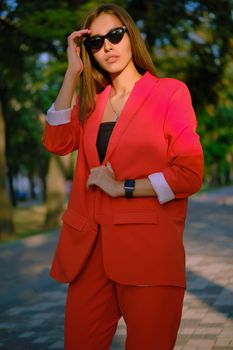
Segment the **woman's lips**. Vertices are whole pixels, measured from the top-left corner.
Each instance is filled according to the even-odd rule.
[[[120,56],[113,55],[111,56],[110,56],[105,60],[109,63],[113,63],[117,61],[119,57]]]

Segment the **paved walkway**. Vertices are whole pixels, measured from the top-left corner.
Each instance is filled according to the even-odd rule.
[[[190,201],[188,222],[185,237],[185,243],[187,255],[187,271],[188,289],[186,294],[181,325],[175,350],[233,350],[233,186],[206,194],[195,196]],[[35,236],[0,247],[0,349],[9,350],[63,350],[63,320],[66,286],[58,284],[48,277],[49,266],[58,235],[54,233]],[[123,350],[125,338],[125,324],[121,319],[111,350]]]

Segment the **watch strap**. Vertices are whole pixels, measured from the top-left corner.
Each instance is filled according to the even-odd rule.
[[[126,179],[124,182],[125,197],[128,198],[133,198],[133,192],[135,188],[135,180],[131,179]]]

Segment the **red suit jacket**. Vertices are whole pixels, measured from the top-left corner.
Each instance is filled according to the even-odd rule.
[[[78,157],[68,207],[63,216],[63,224],[51,270],[52,277],[61,282],[70,282],[78,276],[92,248],[100,224],[102,231],[103,259],[106,273],[111,279],[123,284],[142,285],[165,285],[185,287],[185,255],[182,241],[187,207],[187,197],[198,191],[202,184],[203,168],[203,153],[196,130],[197,123],[189,92],[185,84],[177,80],[168,78],[157,78],[147,72],[137,82],[115,126],[109,142],[103,166],[109,161],[118,180],[144,178],[153,173],[162,172],[167,182],[175,195],[175,199],[161,205],[156,197],[148,197],[128,199],[124,197],[112,198],[98,188],[86,191],[86,182],[91,168],[100,166],[96,145],[98,131],[111,88],[107,86],[104,91],[97,96],[95,110],[82,126],[79,122],[77,104],[72,110],[70,123],[55,126],[46,123],[43,141],[46,148],[55,154],[64,155],[78,149]]]

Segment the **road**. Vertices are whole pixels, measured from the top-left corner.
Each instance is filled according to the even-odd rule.
[[[187,259],[187,280],[188,286],[185,298],[182,320],[175,350],[233,350],[233,187],[230,187],[195,196],[190,201],[188,219],[185,234],[185,244]],[[48,234],[43,234],[0,246],[0,274],[1,278],[0,291],[0,349],[9,350],[63,350],[63,326],[64,306],[67,286],[58,284],[49,277],[49,267],[58,236],[57,232]],[[123,350],[126,330],[124,323],[121,319],[110,350]]]

